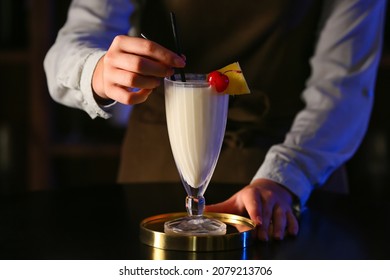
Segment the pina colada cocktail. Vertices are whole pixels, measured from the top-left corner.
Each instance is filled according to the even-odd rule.
[[[205,205],[204,194],[214,171],[222,145],[226,124],[229,95],[217,92],[208,82],[205,75],[186,74],[186,82],[174,81],[168,78],[165,79],[165,100],[167,123],[170,142],[174,158],[182,181],[187,193],[186,204],[188,217],[165,223],[165,232],[173,234],[194,235],[220,235],[226,233],[226,225],[217,220],[209,219],[202,216]]]

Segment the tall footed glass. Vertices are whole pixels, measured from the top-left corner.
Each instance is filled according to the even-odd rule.
[[[226,225],[218,220],[207,218],[203,216],[205,201],[204,195],[214,171],[220,152],[225,132],[229,95],[218,93],[207,83],[205,75],[197,74],[186,74],[186,82],[180,82],[180,76],[176,76],[176,82],[167,77],[164,82],[165,88],[165,100],[167,123],[171,148],[180,177],[187,193],[186,202],[186,208],[188,216],[164,223],[166,234],[189,235],[222,235],[226,233]]]

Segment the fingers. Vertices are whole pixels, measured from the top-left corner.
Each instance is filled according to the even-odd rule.
[[[114,90],[110,87],[114,87],[118,86],[128,88],[134,88],[153,89],[161,84],[161,79],[153,76],[147,76],[141,75],[131,72],[119,69],[113,69],[105,73],[105,78],[109,81],[106,86],[106,90],[109,91]]]
[[[287,224],[287,221],[286,212],[280,205],[276,204],[274,208],[273,215],[273,237],[278,240],[282,240],[284,237]]]
[[[175,53],[171,51],[152,41],[134,37],[124,36],[117,36],[113,41],[112,46],[120,50],[125,53],[130,53],[149,58],[171,67],[180,67],[180,68],[185,66],[185,62],[183,58]]]
[[[263,223],[258,226],[257,235],[259,239],[264,241],[268,241],[270,237],[274,238],[276,240],[283,240],[286,235],[296,236],[298,232],[298,222],[296,218],[290,210],[283,207],[276,203],[272,208],[267,206],[263,206]]]
[[[241,195],[242,199],[242,203],[243,203],[248,214],[251,220],[256,221],[254,222],[258,225],[262,225],[263,223],[263,214],[262,207],[261,198],[260,194],[256,188],[246,188]]]
[[[103,98],[110,98],[118,101],[124,104],[136,104],[145,101],[154,88],[158,87],[161,83],[162,78],[172,75],[174,72],[173,68],[185,67],[185,61],[182,57],[154,42],[139,38],[120,35],[115,38],[101,62],[99,61],[94,73],[92,85],[95,93]],[[127,88],[137,88],[141,90],[134,92]]]
[[[258,227],[257,234],[259,239],[264,241],[268,241],[269,239],[269,229],[271,221],[272,215],[273,206],[274,202],[271,198],[273,197],[269,195],[268,191],[263,192],[265,193],[260,193],[261,199],[261,203],[258,207],[262,209],[262,214],[261,218],[262,222]]]
[[[129,53],[120,52],[118,53],[108,52],[105,56],[105,64],[110,67],[114,69],[120,69],[128,71],[133,73],[137,73],[144,76],[153,76],[162,78],[173,74],[173,68],[169,66],[142,56],[137,55]]]
[[[239,208],[236,202],[236,195],[234,195],[227,200],[223,202],[215,204],[210,205],[206,205],[205,210],[207,212],[226,213],[241,213],[241,210],[243,210]]]
[[[116,100],[121,103],[124,104],[133,104],[133,105],[141,103],[145,101],[151,93],[153,91],[150,89],[141,89],[137,91],[132,91],[126,88],[115,86],[110,90],[110,94],[109,97],[114,100]]]
[[[287,235],[297,235],[299,229],[298,222],[292,211],[292,194],[280,185],[266,180],[256,182],[259,183],[250,185],[241,191],[241,199],[247,212],[251,219],[257,223],[257,238],[264,241],[268,241],[271,237],[277,240],[282,240]]]
[[[297,235],[299,230],[298,220],[293,213],[292,206],[292,202],[293,198],[291,193],[282,186],[268,180],[260,180],[255,183],[247,186],[227,200],[217,204],[206,206],[206,211],[213,212],[233,213],[240,215],[245,215],[245,211],[256,224],[256,235],[259,240],[268,241],[271,237],[277,240],[282,240],[287,235]]]
[[[128,104],[132,105],[141,103],[145,101],[148,97],[154,88],[158,87],[161,83],[161,78],[154,76],[147,76],[132,72],[116,68],[113,68],[109,66],[105,66],[104,75],[104,91],[106,96],[123,104]],[[134,91],[130,89],[139,89],[138,91]]]
[[[292,211],[289,211],[286,216],[287,218],[287,232],[291,235],[295,236],[297,235],[299,230],[299,226],[298,221],[296,217],[293,213]]]
[[[270,234],[272,235],[274,239],[279,240],[283,240],[286,235],[296,236],[298,234],[299,228],[298,222],[296,217],[295,216],[292,212],[290,208],[286,209],[278,205],[276,205],[273,214],[273,230]]]

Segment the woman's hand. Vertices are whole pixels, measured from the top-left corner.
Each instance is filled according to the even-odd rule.
[[[154,88],[160,85],[162,78],[172,75],[174,72],[173,68],[180,68],[185,66],[185,60],[173,52],[152,41],[140,38],[118,35],[113,41],[107,52],[99,61],[95,69],[92,80],[92,86],[97,99],[112,99],[124,104],[137,104],[145,101]]]
[[[275,239],[282,240],[286,234],[294,236],[298,234],[299,227],[297,219],[293,213],[292,205],[293,201],[293,194],[284,187],[279,184],[267,179],[257,179],[225,201],[217,204],[206,206],[206,211],[215,212],[221,212],[242,215],[247,214],[257,225],[257,236],[260,240],[267,241],[271,236]]]

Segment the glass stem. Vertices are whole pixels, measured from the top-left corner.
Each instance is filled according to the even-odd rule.
[[[202,216],[204,211],[205,205],[205,198],[202,196],[196,196],[198,197],[191,196],[187,196],[186,199],[186,206],[187,212],[189,216]]]

